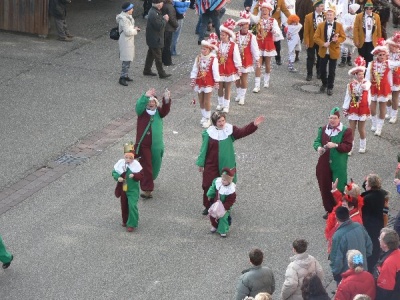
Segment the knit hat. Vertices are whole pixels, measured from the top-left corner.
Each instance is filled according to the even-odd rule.
[[[320,5],[321,4],[323,4],[323,0],[314,0],[313,3],[314,8]]]
[[[338,221],[343,222],[348,221],[350,217],[348,208],[341,206],[335,210],[336,217]]]
[[[269,2],[271,1],[265,0],[259,0],[259,7],[261,8],[265,7],[263,8],[268,8],[271,12],[273,9],[273,7],[271,3]]]
[[[201,43],[202,46],[205,46],[213,50],[218,50],[218,45],[217,47],[218,42],[218,38],[217,34],[213,32],[214,33],[210,33],[208,40],[202,40]]]
[[[400,32],[395,32],[393,36],[393,37],[390,38],[386,40],[386,44],[392,45],[395,46],[400,47]]]
[[[163,0],[152,0],[152,4],[158,4],[164,2]]]
[[[130,153],[135,154],[134,146],[133,142],[128,142],[130,143],[126,143],[123,145],[124,149],[124,153]]]
[[[349,5],[349,12],[350,10],[353,11],[354,13],[356,12],[360,9],[360,5],[356,3]]]
[[[368,0],[364,6],[364,10],[366,8],[373,8],[373,4],[371,0]]]
[[[361,56],[358,56],[354,61],[355,67],[354,67],[348,71],[348,74],[351,75],[355,75],[357,73],[361,72],[365,72],[366,68],[366,63],[365,59]]]
[[[229,34],[232,39],[235,39],[235,35],[233,31],[236,25],[236,23],[232,18],[228,18],[220,27],[220,31],[223,31]]]
[[[340,108],[338,107],[334,107],[330,112],[330,116],[333,115],[339,116],[337,117],[340,118]]]
[[[226,167],[222,169],[221,174],[222,179],[226,180],[227,182],[232,183],[234,176],[234,172],[235,174],[234,170],[233,170],[229,168]]]
[[[371,54],[373,55],[377,55],[378,53],[383,52],[387,54],[389,53],[388,49],[386,45],[386,42],[384,38],[379,38],[377,42],[377,46],[372,50]]]
[[[243,24],[250,24],[250,13],[245,10],[244,10],[240,12],[240,18],[236,23],[237,26],[239,26]]]
[[[122,6],[122,11],[125,12],[129,11],[130,10],[134,7],[134,4],[133,4],[129,2],[125,2]]]

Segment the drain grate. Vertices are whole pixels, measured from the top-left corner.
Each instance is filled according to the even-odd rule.
[[[79,165],[86,162],[89,159],[86,157],[79,157],[68,154],[65,154],[55,160],[55,163],[65,165]]]

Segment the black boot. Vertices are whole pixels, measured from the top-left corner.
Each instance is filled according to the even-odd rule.
[[[120,77],[119,82],[119,84],[124,86],[128,86],[128,84],[126,80],[126,78],[122,77]]]
[[[295,62],[297,62],[301,59],[299,59],[299,55],[300,51],[295,51]]]
[[[347,64],[348,66],[352,66],[351,56],[348,56],[347,59]]]
[[[346,64],[346,57],[342,56],[341,61],[338,66],[340,67],[344,67]]]

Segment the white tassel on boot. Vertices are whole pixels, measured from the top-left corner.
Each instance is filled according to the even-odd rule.
[[[242,88],[238,87],[236,89],[237,96],[236,94],[235,101],[238,102],[240,100],[242,91]]]
[[[376,130],[374,134],[376,136],[381,136],[382,130],[384,123],[384,119],[377,119],[377,125]]]
[[[366,151],[366,139],[360,139],[360,144],[359,151],[357,152],[361,153],[365,153]]]
[[[240,105],[244,105],[245,100],[245,96],[247,89],[242,89],[241,99],[240,97],[239,102],[238,104]]]
[[[218,95],[218,104],[216,108],[216,110],[221,111],[223,109],[224,103],[224,99],[223,97],[219,97]]]
[[[391,117],[389,121],[390,124],[393,124],[397,122],[397,120],[398,110],[393,110],[392,108],[391,113]]]
[[[264,88],[268,88],[269,87],[270,73],[265,73],[264,76]]]
[[[260,77],[255,77],[255,86],[253,90],[253,93],[258,93],[260,91],[260,87],[261,79]]]
[[[377,117],[375,116],[371,116],[371,120],[372,124],[371,127],[371,131],[375,132],[377,128]]]
[[[229,113],[230,100],[224,99],[224,107],[222,111],[225,113]]]

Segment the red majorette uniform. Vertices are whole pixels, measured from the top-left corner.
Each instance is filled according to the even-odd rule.
[[[239,71],[242,65],[239,51],[238,46],[235,42],[230,41],[226,43],[219,42],[218,47],[218,55],[220,79],[221,82],[233,82],[239,79]]]
[[[392,91],[400,91],[400,66],[393,66],[392,73]],[[400,52],[389,52],[389,61],[391,61],[399,63],[400,61]]]
[[[393,47],[389,47],[389,57],[388,55],[389,66],[392,71],[392,103],[387,103],[391,105],[387,107],[387,111],[386,118],[389,119],[389,123],[393,124],[396,123],[398,111],[399,93],[395,93],[400,91],[400,32],[396,32],[393,37],[392,37],[385,42]],[[394,50],[393,52],[390,50]]]
[[[257,30],[257,40],[260,51],[260,56],[276,56],[277,54],[276,49],[274,43],[274,39],[273,35],[276,30],[280,31],[277,21],[273,17],[269,17],[266,19],[260,18],[260,19],[256,26]]]
[[[242,70],[241,68],[242,73],[247,73],[254,72],[254,63],[259,60],[259,50],[257,40],[255,36],[249,31],[244,35],[239,32],[236,33],[236,43],[238,44],[239,52],[241,56],[242,64]]]
[[[369,103],[370,105],[370,90],[371,84],[368,80],[364,79],[360,82],[354,78],[347,86],[346,93],[343,106],[343,110],[347,112],[347,118],[350,120],[365,121],[369,118],[370,114]]]
[[[195,60],[190,77],[191,79],[195,79],[194,91],[199,93],[203,92],[208,93],[212,92],[216,82],[219,82],[220,80],[218,61],[217,57],[213,53],[209,53],[209,54],[205,56],[201,54],[198,55]]]
[[[392,74],[392,73],[389,67],[388,61],[379,62],[374,60],[370,63],[367,71],[366,78],[371,81],[371,93],[372,101],[382,102],[386,102],[391,99]]]

